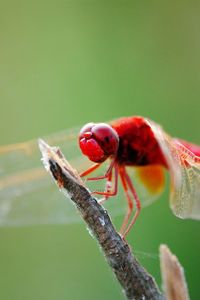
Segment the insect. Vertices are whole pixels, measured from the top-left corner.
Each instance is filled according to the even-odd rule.
[[[139,214],[141,206],[149,204],[161,195],[165,184],[164,177],[165,169],[169,171],[171,180],[170,197],[170,205],[175,215],[181,218],[200,219],[200,147],[182,140],[170,137],[159,125],[148,119],[141,117],[127,117],[113,121],[108,124],[102,123],[98,124],[90,123],[84,126],[79,133],[79,129],[64,131],[45,137],[44,140],[53,145],[58,144],[64,152],[66,152],[72,164],[76,169],[82,166],[82,176],[86,176],[99,169],[108,161],[109,165],[104,175],[88,178],[98,182],[106,180],[105,190],[95,192],[103,197],[102,202],[118,193],[118,177],[120,178],[128,205],[128,209],[121,230],[121,235],[126,236]],[[32,140],[27,142],[0,147],[0,226],[17,226],[39,224],[71,223],[79,220],[72,205],[59,193],[41,164],[37,140]],[[115,201],[107,201],[113,212],[117,214],[120,210]],[[77,144],[77,135],[79,139],[80,150]],[[90,167],[90,161],[96,162]],[[133,210],[135,213],[131,219]]]
[[[164,184],[164,168],[169,170],[171,178],[171,188],[170,199],[171,207],[175,215],[181,218],[185,218],[200,219],[200,147],[182,140],[173,138],[166,134],[160,126],[149,120],[142,117],[126,117],[114,121],[109,124],[101,123],[88,123],[81,129],[79,137],[79,144],[83,154],[87,156],[92,161],[96,163],[85,171],[82,176],[88,175],[98,168],[105,160],[110,159],[110,164],[105,174],[97,177],[89,178],[91,180],[97,180],[106,179],[107,181],[105,192],[94,192],[104,196],[103,201],[117,194],[118,182],[118,177],[120,177],[127,201],[128,205],[128,209],[121,230],[121,234],[125,237],[135,222],[141,210],[141,204],[134,185],[134,177],[132,181],[126,169],[127,166],[137,167],[135,175],[151,194],[159,194],[163,188]],[[130,220],[134,206],[135,203],[135,212],[133,218]],[[110,184],[113,180],[113,189]]]

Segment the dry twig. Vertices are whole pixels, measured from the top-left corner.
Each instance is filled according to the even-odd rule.
[[[58,185],[66,195],[66,192],[76,205],[82,217],[87,224],[90,231],[96,238],[105,255],[107,261],[111,267],[122,287],[127,298],[130,299],[140,300],[145,299],[159,300],[164,299],[151,275],[141,266],[132,253],[129,245],[121,237],[116,231],[111,221],[107,212],[97,201],[86,188],[77,173],[69,164],[65,159],[63,155],[58,148],[48,146],[44,141],[40,140],[39,142],[39,146],[42,153],[44,165],[54,178]]]

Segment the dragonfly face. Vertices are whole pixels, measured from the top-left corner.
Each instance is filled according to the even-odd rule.
[[[100,163],[101,162],[105,161],[108,157],[117,153],[118,148],[119,144],[119,138],[116,132],[110,125],[103,123],[87,123],[81,130],[79,136],[79,142],[80,148],[83,154],[87,156],[91,161]]]

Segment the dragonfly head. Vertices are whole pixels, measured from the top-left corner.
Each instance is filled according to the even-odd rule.
[[[82,127],[80,131],[79,138],[79,145],[82,152],[85,155],[92,161],[95,162],[102,162],[106,160],[109,156],[115,155],[118,149],[119,143],[119,138],[117,133],[110,125],[103,123],[89,123]]]

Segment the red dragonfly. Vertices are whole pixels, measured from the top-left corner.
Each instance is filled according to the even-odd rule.
[[[148,119],[140,117],[130,117],[116,120],[108,124],[102,123],[98,124],[90,123],[83,127],[79,135],[79,142],[82,152],[92,161],[97,163],[87,169],[89,160],[84,157],[77,146],[77,132],[73,130],[58,132],[43,139],[51,144],[58,144],[69,156],[74,167],[86,169],[81,175],[88,175],[99,168],[102,173],[101,167],[106,160],[110,163],[104,175],[98,175],[91,179],[99,181],[104,178],[107,182],[104,192],[96,192],[104,197],[103,201],[118,193],[118,177],[120,177],[128,205],[128,209],[121,230],[123,237],[127,234],[134,223],[141,209],[140,199],[146,206],[160,196],[164,187],[164,169],[168,170],[171,178],[170,203],[174,214],[181,218],[200,219],[200,147],[182,140],[170,137],[159,125]],[[71,223],[80,219],[75,213],[74,207],[59,193],[41,164],[37,140],[32,140],[27,142],[0,147],[0,226],[14,226],[34,224],[65,223]],[[109,201],[106,205],[110,205],[115,214],[121,210],[114,201]],[[131,216],[134,209],[135,213],[131,220]]]
[[[124,190],[128,205],[128,210],[121,229],[121,234],[125,237],[135,222],[141,209],[141,204],[134,185],[134,179],[132,181],[126,169],[127,166],[137,167],[135,175],[151,194],[159,194],[163,188],[164,184],[164,168],[169,170],[171,178],[171,186],[170,201],[171,207],[175,215],[181,218],[186,218],[199,219],[200,201],[200,147],[182,140],[176,138],[172,138],[164,132],[160,126],[146,118],[133,116],[119,119],[114,121],[109,124],[103,123],[88,123],[81,129],[79,137],[79,144],[83,154],[87,156],[92,161],[96,163],[80,175],[84,176],[88,175],[98,168],[105,160],[110,159],[110,164],[106,172],[103,176],[88,178],[90,180],[97,180],[106,179],[107,181],[105,192],[94,192],[104,196],[103,202],[111,196],[116,196],[118,187],[118,176],[120,176],[121,182]],[[134,206],[135,203],[135,213],[132,219],[130,220]],[[113,189],[110,185],[113,180]]]

